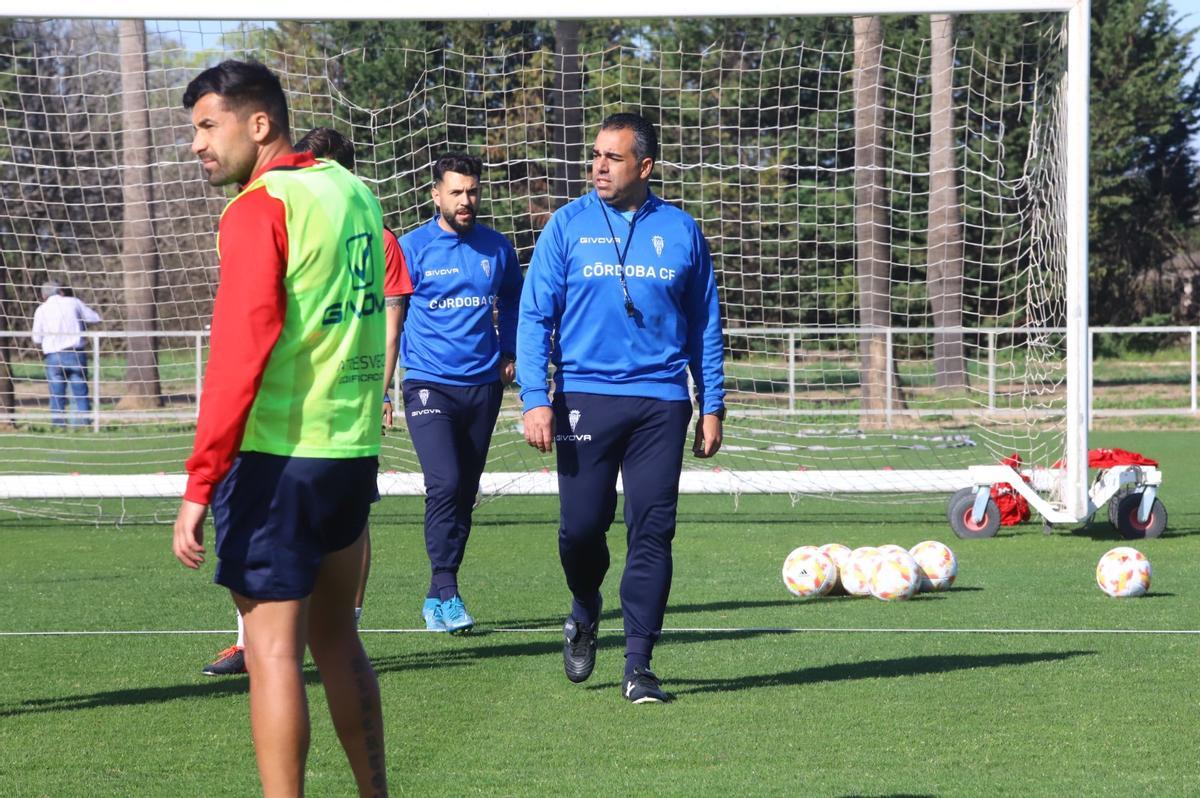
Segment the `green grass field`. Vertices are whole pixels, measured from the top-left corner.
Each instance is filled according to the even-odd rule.
[[[481,507],[461,581],[479,631],[463,638],[388,630],[414,629],[427,575],[417,498],[386,499],[374,518],[375,565],[364,618],[364,641],[375,663],[383,692],[393,793],[413,796],[700,795],[926,796],[1200,794],[1197,634],[1152,634],[1200,629],[1200,466],[1194,454],[1200,433],[1096,434],[1092,444],[1132,448],[1162,460],[1170,525],[1163,539],[1139,542],[1155,567],[1151,594],[1141,599],[1111,600],[1094,587],[1093,569],[1102,552],[1119,543],[1107,524],[1044,536],[1037,521],[979,542],[953,539],[941,503],[903,504],[782,497],[682,497],[674,587],[655,667],[677,699],[672,705],[633,707],[620,699],[621,645],[618,588],[624,526],[615,524],[597,671],[586,685],[571,685],[562,674],[559,630],[568,602],[555,547],[556,500],[550,497],[494,500]],[[198,668],[233,639],[229,633],[167,634],[171,630],[230,630],[233,607],[206,567],[201,576],[184,570],[169,555],[169,526],[83,527],[8,517],[0,523],[0,748],[0,796],[247,796],[259,789],[249,739],[245,678],[207,679]],[[778,578],[783,556],[801,543],[912,544],[927,537],[947,541],[959,555],[960,575],[953,590],[891,605],[869,599],[793,600]],[[312,796],[350,796],[352,787],[314,670],[309,681],[314,730],[307,783]],[[95,633],[54,636],[22,634],[49,631]]]

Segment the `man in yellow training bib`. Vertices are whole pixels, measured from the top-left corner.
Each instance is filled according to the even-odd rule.
[[[188,85],[182,103],[191,111],[195,134],[193,146],[213,186],[241,185],[222,215],[218,235],[221,275],[214,306],[210,352],[187,487],[174,529],[174,554],[184,565],[196,569],[204,562],[203,523],[211,503],[216,531],[216,582],[227,587],[244,619],[252,730],[264,795],[301,796],[310,729],[301,663],[308,646],[321,673],[333,721],[363,797],[387,795],[382,720],[377,679],[356,632],[354,600],[364,542],[363,529],[375,491],[385,359],[383,227],[379,202],[363,184],[340,165],[292,150],[286,101],[277,77],[260,64],[228,60],[203,72]]]

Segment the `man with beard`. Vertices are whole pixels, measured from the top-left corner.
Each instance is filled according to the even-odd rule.
[[[513,381],[517,314],[523,280],[514,247],[502,234],[476,222],[480,200],[481,161],[464,153],[449,152],[434,163],[432,199],[439,213],[428,223],[401,238],[400,243],[413,288],[405,318],[399,358],[405,370],[403,393],[405,418],[425,479],[425,540],[431,567],[430,586],[422,606],[422,616],[428,631],[466,632],[475,624],[459,592],[457,577],[470,531],[472,512],[505,385]]]
[[[182,95],[195,129],[192,147],[213,186],[240,186],[218,222],[220,279],[214,302],[210,351],[186,488],[174,527],[173,552],[184,565],[195,570],[205,562],[204,522],[211,504],[216,532],[214,581],[228,588],[244,620],[252,734],[264,796],[302,795],[311,731],[302,663],[308,647],[319,670],[332,720],[363,797],[387,795],[382,715],[377,679],[355,629],[354,605],[370,504],[376,492],[386,335],[383,314],[360,310],[383,307],[384,268],[382,208],[366,186],[342,167],[293,150],[286,99],[278,78],[261,64],[228,60],[197,75]]]

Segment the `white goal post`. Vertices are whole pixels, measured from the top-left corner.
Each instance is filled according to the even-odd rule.
[[[151,22],[135,48],[118,24],[93,20],[94,4],[14,0],[1,14],[14,25],[0,54],[0,186],[9,222],[0,222],[8,324],[0,333],[0,499],[179,495],[215,282],[215,226],[224,198],[205,184],[187,149],[191,128],[177,101],[189,77],[222,57],[258,57],[282,75],[297,127],[326,123],[352,136],[362,175],[381,197],[389,225],[401,235],[425,217],[430,159],[451,146],[476,151],[486,163],[483,221],[513,238],[524,263],[549,212],[586,188],[586,142],[605,113],[633,106],[658,124],[662,146],[654,190],[693,214],[710,240],[725,314],[729,408],[725,450],[716,462],[689,461],[680,489],[691,492],[946,493],[973,483],[970,471],[1016,452],[1027,465],[1053,475],[1042,513],[1080,521],[1095,510],[1088,483],[1087,207],[1089,2],[850,0],[833,6],[759,0],[736,4],[614,1],[602,9],[607,20],[669,20],[671,37],[631,23],[616,42],[565,41],[538,33],[437,52],[415,45],[381,54],[402,61],[413,82],[385,89],[391,100],[367,106],[353,76],[360,62],[382,55],[315,22],[284,30],[275,21],[328,19],[327,3],[268,0],[248,7],[223,1],[187,10],[205,20],[262,20],[238,25]],[[40,354],[25,335],[43,279],[66,283],[107,320],[92,350],[94,405],[75,432],[56,428]],[[554,493],[553,463],[522,444],[516,398],[509,393],[498,426],[484,493]],[[515,9],[471,0],[436,9],[442,20],[590,20],[598,9],[578,2],[529,2]],[[384,494],[421,493],[417,463],[401,430],[386,437],[380,486]],[[733,17],[772,20],[762,40],[687,38],[680,23]],[[156,248],[137,266],[121,266],[134,207],[146,207]],[[366,2],[336,9],[342,20],[425,19],[419,8]],[[137,21],[162,16],[162,4],[122,0],[103,13]],[[139,355],[153,360],[155,389],[140,403],[137,392]],[[1003,39],[977,21],[994,14],[1024,15]],[[130,296],[149,296],[157,315],[136,311]],[[147,190],[144,206],[127,205],[132,184]],[[134,164],[129,150],[137,141],[150,156]],[[139,111],[124,102],[132,93],[148,98]],[[894,20],[873,29],[850,18]],[[939,43],[940,24],[955,37]],[[148,356],[137,341],[156,341]]]

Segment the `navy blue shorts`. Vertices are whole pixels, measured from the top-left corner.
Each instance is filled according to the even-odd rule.
[[[378,500],[377,483],[378,460],[375,456],[349,459],[302,458],[243,451],[215,492],[212,504],[218,562],[213,581],[247,597],[268,600],[300,599],[312,593],[320,565],[327,555],[353,544],[364,530],[371,502]]]

